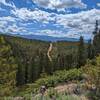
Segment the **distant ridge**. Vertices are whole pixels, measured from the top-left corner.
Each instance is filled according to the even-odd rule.
[[[61,37],[55,37],[43,35],[44,36],[40,35],[23,35],[15,34],[17,35],[10,34],[11,36],[15,36],[22,37],[28,39],[33,39],[45,41],[55,42],[58,41],[70,41],[75,42],[76,40],[76,42],[80,40],[78,39],[73,38]]]
[[[14,36],[21,37],[26,39],[30,39],[35,40],[33,39],[38,40],[47,41],[52,42],[63,41],[74,42],[78,42],[80,40],[75,38],[59,37],[55,37],[43,35],[34,35],[30,34],[32,35],[28,35],[14,34],[3,34],[5,35]],[[85,40],[86,44],[88,41],[89,40]]]

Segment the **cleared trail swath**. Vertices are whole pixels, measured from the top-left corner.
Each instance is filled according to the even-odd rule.
[[[48,49],[47,55],[50,61],[52,61],[52,57],[50,55],[51,50],[52,52],[53,44],[51,42],[50,45]]]

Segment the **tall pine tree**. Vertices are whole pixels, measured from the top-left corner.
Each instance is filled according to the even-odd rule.
[[[86,63],[86,59],[85,54],[86,56],[85,51],[85,49],[84,40],[82,36],[80,38],[78,49],[78,68],[79,68],[85,64]]]
[[[94,39],[93,40],[93,44],[95,52],[95,56],[96,55],[100,53],[100,32],[98,28],[98,21],[96,21],[95,30]]]
[[[11,47],[9,44],[7,44],[3,36],[0,36],[0,97],[10,95],[13,91],[16,85],[16,74],[17,68],[16,70],[17,66],[15,62],[15,59],[14,59]]]
[[[98,20],[96,20],[95,27],[93,34],[96,35],[98,32]]]
[[[94,54],[94,50],[91,39],[88,41],[87,53],[87,57],[90,59],[93,59],[95,55]]]

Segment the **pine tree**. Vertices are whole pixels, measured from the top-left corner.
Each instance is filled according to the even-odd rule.
[[[94,45],[95,55],[96,55],[100,53],[100,32],[98,28],[98,23],[97,25],[98,21],[96,21],[95,30],[95,34],[93,40],[93,47]]]
[[[99,33],[95,35],[93,40],[93,44],[95,51],[95,55],[99,54],[100,52],[100,31]]]
[[[34,59],[32,65],[34,66],[33,69],[33,75],[34,73],[33,81],[35,81],[38,77],[39,79],[41,72],[42,74],[43,68],[43,60],[42,62],[43,58],[43,53],[40,52],[40,50],[37,50],[36,54],[33,59]]]
[[[25,57],[26,58],[25,61],[25,84],[27,84],[29,80],[28,81],[28,77],[29,73],[28,72],[30,67],[29,64],[29,59],[28,61],[26,54]]]
[[[30,63],[28,67],[28,74],[27,72],[28,76],[28,83],[30,83],[34,82],[37,78],[37,74],[35,73],[39,72],[37,70],[39,69],[35,68],[38,66],[35,66],[35,61],[33,56],[30,60]]]
[[[98,20],[96,20],[95,27],[93,34],[96,35],[98,32]]]
[[[61,54],[58,54],[55,62],[56,70],[60,70],[61,68]]]
[[[55,69],[53,65],[53,62],[49,60],[48,56],[46,55],[48,54],[45,54],[44,61],[45,72],[48,74],[51,74],[54,70],[55,72]]]
[[[25,84],[25,67],[19,64],[18,65],[16,76],[16,84],[17,86],[21,86]]]
[[[17,50],[19,49],[15,50],[16,54],[17,54],[16,58],[17,64],[18,62],[18,67],[16,75],[17,86],[20,86],[25,84],[26,76],[25,78],[26,72],[26,66],[27,65],[23,66],[23,63],[27,63],[25,61],[25,55],[22,50]],[[21,62],[20,60],[21,58]],[[17,47],[17,46],[16,45],[16,47]]]
[[[67,54],[66,57],[66,64],[65,65],[67,66],[65,66],[68,71],[72,66],[73,63],[72,58],[72,54],[70,53],[71,54]]]
[[[85,54],[86,56],[85,51],[84,40],[82,36],[80,38],[78,49],[78,68],[79,68],[85,64],[86,62],[86,61]]]
[[[89,59],[93,59],[95,55],[94,54],[94,50],[91,39],[88,41],[88,42],[87,55],[87,56]]]
[[[7,44],[3,36],[0,36],[0,98],[2,96],[6,96],[11,94],[13,91],[16,85],[16,76],[17,66],[15,62],[15,59],[14,59],[11,47],[9,44]]]

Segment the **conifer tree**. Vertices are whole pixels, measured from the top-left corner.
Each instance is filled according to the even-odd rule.
[[[53,65],[53,62],[49,60],[48,56],[47,55],[46,53],[45,56],[44,61],[45,59],[44,63],[45,61],[44,65],[45,67],[45,71],[47,74],[51,74],[55,69]]]
[[[38,68],[35,64],[35,58],[33,57],[29,60],[31,60],[30,63],[30,65],[28,67],[28,83],[32,83],[33,82],[37,79],[38,75]]]
[[[100,54],[100,32],[97,32],[99,33],[95,35],[93,41],[93,45],[95,50],[95,54],[96,56],[99,52]]]
[[[16,70],[17,66],[15,62],[15,59],[14,59],[11,47],[9,44],[7,44],[3,36],[0,36],[0,97],[10,95],[13,91],[16,85],[16,74],[17,68]]]
[[[26,60],[24,52],[22,50],[18,50],[17,48],[16,52],[17,56],[16,55],[16,60],[18,64],[18,67],[16,75],[17,86],[20,86],[25,84],[26,82],[26,69],[27,71],[26,67],[26,63],[25,58]],[[25,63],[25,66],[23,66],[23,63]],[[21,58],[21,62],[20,60]]]
[[[88,42],[87,55],[87,56],[89,59],[93,59],[95,55],[94,54],[94,50],[91,39],[88,41]]]
[[[17,86],[21,86],[25,84],[25,67],[19,64],[18,65],[16,76],[16,84]]]
[[[95,32],[93,40],[93,47],[94,45],[95,54],[96,56],[99,52],[100,54],[100,30],[98,28],[98,21],[96,21],[95,30]]]
[[[98,32],[98,20],[96,20],[95,27],[93,34],[96,35]]]
[[[85,52],[84,40],[82,36],[80,38],[78,49],[78,68],[79,68],[85,64],[86,63]]]

